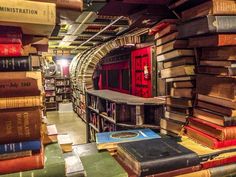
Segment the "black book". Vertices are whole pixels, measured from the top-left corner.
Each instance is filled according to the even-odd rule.
[[[194,166],[200,164],[200,159],[196,153],[178,144],[175,140],[170,139],[166,139],[154,139],[135,142],[122,143],[118,145],[117,153],[118,151],[118,157],[138,175],[143,176],[160,173],[179,169]]]

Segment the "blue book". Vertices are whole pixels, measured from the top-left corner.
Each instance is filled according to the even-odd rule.
[[[127,130],[121,131],[109,132],[97,133],[96,136],[96,141],[97,147],[99,150],[106,149],[115,149],[117,148],[117,144],[120,143],[134,141],[144,140],[148,139],[161,138],[159,135],[150,129],[137,129],[133,130]]]
[[[41,147],[41,141],[39,140],[36,140],[32,141],[27,141],[14,143],[6,144],[0,144],[0,154],[7,153],[23,151],[30,150],[35,151],[39,151]]]

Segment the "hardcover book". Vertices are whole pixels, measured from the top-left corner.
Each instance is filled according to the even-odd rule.
[[[194,89],[190,88],[171,88],[171,93],[169,94],[173,97],[180,98],[188,98],[190,99],[194,97]]]
[[[172,119],[172,120],[184,123],[186,122],[188,116],[187,116],[184,114],[179,113],[175,113],[167,111],[165,111],[165,118],[168,119]]]
[[[162,37],[162,38],[156,40],[156,46],[159,46],[174,40],[177,39],[178,33],[179,32],[174,32],[172,33],[167,35]]]
[[[190,150],[180,145],[175,141],[167,138],[163,138],[159,139],[144,140],[142,143],[138,142],[134,142],[122,143],[118,145],[118,157],[124,161],[126,165],[130,167],[137,175],[142,176],[150,175],[179,169],[194,166],[200,164],[200,160],[197,154]]]
[[[146,139],[160,138],[160,136],[151,130],[149,129],[139,129],[135,130],[126,130],[122,131],[110,132],[97,133],[96,135],[96,139],[97,147],[99,150],[106,149],[112,149],[116,148],[119,143],[123,142],[138,141]]]
[[[160,124],[161,129],[163,129],[169,132],[171,132],[177,135],[179,135],[182,130],[183,126],[183,123],[176,121],[175,121],[171,119],[161,119]]]
[[[162,70],[161,71],[161,78],[168,78],[175,77],[184,76],[188,76],[195,75],[195,66],[193,65],[183,65],[185,66],[180,66],[166,69]]]
[[[236,67],[217,67],[203,66],[199,66],[198,69],[198,73],[203,74],[219,75],[222,76],[236,76]]]
[[[155,34],[155,39],[158,39],[166,35],[174,32],[177,31],[177,28],[175,24],[172,24],[165,27],[165,28]]]
[[[166,104],[172,106],[180,108],[186,108],[193,107],[193,100],[189,99],[185,99],[183,98],[179,99],[177,98],[167,97],[166,102]]]
[[[9,153],[0,154],[0,162],[1,160],[5,160],[19,158],[30,156],[32,156],[32,151],[30,150],[28,150],[26,151],[13,152]]]
[[[194,57],[180,57],[182,58],[177,58],[173,60],[164,62],[163,65],[163,67],[166,68],[164,69],[178,66],[187,65],[193,65],[195,64]]]
[[[158,55],[171,51],[175,49],[182,49],[187,48],[188,44],[188,41],[186,40],[175,40],[173,41],[172,41],[157,47],[156,50],[156,54]]]
[[[160,62],[167,61],[178,58],[179,57],[195,56],[194,55],[194,51],[189,49],[184,49],[180,50],[174,50],[164,54],[160,55],[157,56],[157,61]]]

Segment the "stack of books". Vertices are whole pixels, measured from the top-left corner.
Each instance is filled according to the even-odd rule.
[[[187,21],[183,25],[179,26],[179,30],[180,36],[189,38],[189,46],[192,47],[198,48],[200,54],[198,56],[199,63],[197,68],[198,70],[196,82],[197,98],[197,102],[193,114],[193,118],[189,119],[189,124],[186,128],[188,136],[194,139],[200,143],[214,149],[236,145],[236,133],[234,129],[236,125],[235,116],[236,102],[235,91],[236,81],[235,77],[236,73],[235,60],[236,62],[235,51],[235,25],[228,25],[236,23],[236,15],[235,2],[227,0],[212,0],[182,12],[182,18]]]
[[[161,133],[166,134],[173,135],[177,135],[179,134],[189,115],[193,114],[192,113],[193,100],[195,96],[195,57],[194,50],[188,47],[188,40],[179,38],[179,33],[177,30],[177,20],[171,19],[167,19],[158,23],[154,28],[159,27],[155,35],[156,43],[156,50],[158,66],[158,70],[160,71],[160,75],[161,79],[165,80],[166,88],[166,93],[167,97],[165,114],[164,118],[162,118],[160,123],[161,127]]]

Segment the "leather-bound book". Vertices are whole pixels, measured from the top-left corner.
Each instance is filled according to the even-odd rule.
[[[168,78],[175,77],[184,76],[188,76],[195,75],[195,66],[193,65],[186,65],[182,66],[174,67],[162,70],[161,71],[161,78]]]
[[[179,38],[186,38],[190,37],[195,36],[212,33],[234,33],[236,29],[236,20],[235,16],[214,16],[210,15],[206,17],[194,19],[196,20],[189,21],[178,26]]]
[[[190,81],[181,81],[177,82],[173,82],[173,87],[176,88],[192,88],[196,85],[192,82]]]
[[[172,41],[157,47],[156,50],[156,54],[158,55],[171,51],[175,49],[182,49],[187,48],[188,44],[188,41],[186,40],[175,40],[173,41]]]
[[[191,99],[194,98],[194,89],[190,88],[171,88],[170,96],[178,98],[187,98]]]
[[[171,97],[167,97],[166,102],[166,104],[172,106],[180,108],[186,108],[193,107],[193,100],[181,98],[181,99]]]
[[[199,165],[200,161],[198,155],[192,151],[178,144],[174,140],[161,138],[161,139],[146,140],[142,142],[136,142],[122,143],[118,145],[118,149],[117,151],[118,157],[122,159],[124,163],[132,169],[139,176],[145,176],[160,173],[167,172],[183,168],[191,167],[197,165]]]
[[[218,67],[234,67],[236,66],[236,62],[234,61],[226,61],[228,60],[224,61],[219,61],[215,60],[217,61],[212,60],[208,60],[207,58],[207,60],[201,59],[200,61],[200,65],[203,66]]]
[[[165,27],[165,28],[155,34],[155,39],[158,39],[166,35],[177,31],[177,28],[175,24],[172,24]]]
[[[156,25],[149,29],[149,35],[153,35],[162,30],[168,26],[172,24],[174,24],[178,22],[178,19],[164,19],[162,20],[156,24]]]
[[[188,47],[192,48],[207,47],[211,47],[228,46],[232,46],[236,45],[236,34],[217,34],[215,35],[211,35],[200,37],[202,36],[198,37],[190,38],[189,40]]]
[[[203,66],[199,66],[198,69],[198,73],[203,74],[219,75],[222,76],[236,76],[236,67],[217,67]]]
[[[177,58],[180,57],[194,56],[194,51],[189,49],[182,49],[180,50],[174,50],[161,55],[158,55],[157,57],[157,61],[160,62],[172,60]]]
[[[219,140],[222,141],[236,139],[236,128],[235,126],[229,127],[225,127],[219,126],[215,124],[208,122],[204,120],[199,119],[192,117],[187,120],[189,120],[189,124],[188,125],[204,133],[209,135],[210,136],[214,137]]]
[[[166,112],[176,113],[182,116],[185,115],[186,116],[192,114],[192,109],[190,108],[180,108],[173,106],[171,106],[167,105],[166,108]]]
[[[188,116],[184,115],[186,114],[177,113],[173,112],[165,111],[165,118],[168,119],[172,119],[172,120],[184,123],[186,122]]]
[[[172,33],[167,35],[162,37],[162,38],[157,39],[156,42],[156,46],[159,46],[174,40],[177,39],[178,33],[179,32],[174,32]]]
[[[181,131],[183,127],[183,122],[172,120],[174,119],[161,119],[160,124],[161,129],[163,129],[176,135],[180,135],[179,134]]]
[[[187,20],[191,19],[208,15],[235,15],[236,13],[236,6],[235,1],[231,0],[211,0],[197,6],[187,10],[183,11],[181,15],[183,20]]]
[[[164,62],[163,65],[164,68],[166,69],[172,67],[180,66],[185,65],[193,65],[195,62],[193,57],[179,57],[181,58],[177,58],[173,60]]]

